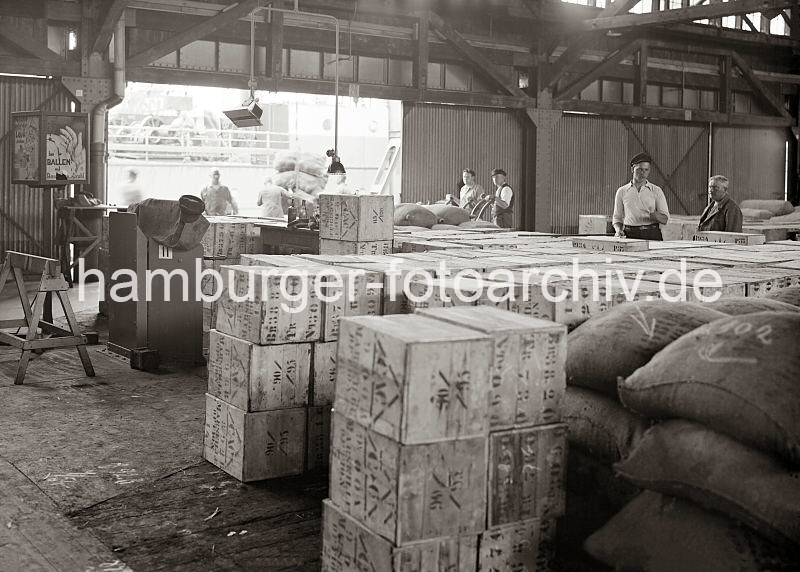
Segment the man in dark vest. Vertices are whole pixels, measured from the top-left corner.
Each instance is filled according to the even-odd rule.
[[[709,178],[708,193],[711,200],[702,215],[698,227],[698,231],[707,231],[742,232],[743,215],[740,208],[730,197],[728,193],[729,181],[725,176],[716,175]]]
[[[514,191],[507,183],[507,174],[503,169],[497,168],[492,171],[492,180],[496,187],[494,195],[492,198],[493,203],[492,212],[493,220],[495,224],[502,228],[513,228],[513,222]]]

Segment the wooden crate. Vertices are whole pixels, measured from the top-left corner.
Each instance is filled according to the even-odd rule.
[[[330,498],[338,508],[396,545],[438,537],[479,533],[485,528],[486,510],[486,437],[455,439],[426,444],[404,445],[377,433],[342,415],[337,406],[334,410],[331,449]]]
[[[321,340],[326,342],[338,339],[341,317],[378,315],[382,314],[384,274],[373,270],[359,269],[339,266],[328,270],[335,275],[321,275],[320,279],[325,280],[325,286],[321,289],[326,298],[322,298],[323,326],[321,334]]]
[[[492,386],[490,392],[489,408],[490,430],[508,429],[512,427],[554,423],[561,419],[561,404],[565,390],[566,330],[563,325],[485,306],[471,308],[457,308],[421,310],[422,315],[478,330],[493,337],[495,343],[492,367]]]
[[[409,281],[409,287],[405,294],[409,301],[409,305],[416,310],[431,308],[443,308],[461,306],[488,306],[507,310],[509,306],[510,290],[509,285],[480,278],[437,278],[433,281],[417,280]],[[492,301],[489,295],[489,288],[491,288],[492,296],[497,301]]]
[[[240,481],[246,482],[299,474],[303,472],[305,463],[306,423],[306,407],[249,413],[206,393],[206,412],[204,438],[204,458]]]
[[[375,255],[392,254],[393,240],[362,241],[349,241],[321,238],[319,251],[320,255],[333,255],[344,254],[367,255]]]
[[[257,219],[250,220],[240,217],[218,216],[206,217],[210,224],[202,240],[204,257],[221,258],[233,258],[245,253],[256,253],[260,251],[260,228],[255,224]]]
[[[610,237],[596,237],[577,238],[573,238],[571,242],[572,246],[576,248],[600,251],[623,252],[630,252],[645,251],[649,249],[648,240]]]
[[[393,315],[395,316],[346,318],[342,320],[337,358],[335,409],[351,419],[355,419],[379,433],[405,444],[429,442],[442,439],[486,435],[488,428],[487,408],[493,341],[490,337],[479,332],[417,315]]]
[[[592,235],[613,234],[615,230],[612,224],[612,216],[608,215],[579,215],[578,228],[578,234],[583,235]]]
[[[695,232],[692,237],[692,241],[697,241],[717,243],[728,243],[744,245],[758,245],[766,243],[766,238],[763,234],[753,233],[748,234],[744,233],[709,231],[704,231],[700,232]]]
[[[257,344],[274,344],[312,342],[320,339],[322,328],[322,313],[320,300],[317,295],[316,276],[311,269],[289,269],[289,271],[305,273],[302,280],[295,274],[286,281],[286,289],[294,300],[282,296],[280,274],[269,275],[270,271],[281,273],[284,269],[275,269],[238,265],[222,267],[225,289],[218,303],[217,330]],[[232,282],[234,286],[233,295],[243,297],[249,290],[249,283],[253,283],[251,300],[235,301],[229,286]]]
[[[323,262],[310,259],[302,256],[290,255],[260,254],[241,254],[239,265],[248,266],[285,267],[315,267],[326,266]]]
[[[392,195],[340,195],[322,194],[318,197],[320,212],[320,239],[330,239],[342,241],[392,241],[394,228],[393,220],[394,202]]]
[[[208,393],[248,412],[300,407],[308,404],[312,343],[295,344],[259,345],[213,330],[210,334],[210,349],[208,361]]]
[[[330,406],[334,403],[336,372],[337,371],[336,358],[338,342],[317,342],[312,345],[311,396],[311,405],[318,406],[326,405]]]
[[[555,521],[551,519],[529,519],[491,528],[482,533],[479,538],[479,554],[478,571],[550,572],[554,555],[554,545]]]
[[[320,406],[318,407],[309,407],[307,412],[306,453],[306,471],[313,471],[327,468],[329,465],[331,434],[332,411],[331,406]]]
[[[202,263],[203,271],[213,270],[214,272],[221,273],[221,266],[235,265],[239,264],[239,257],[235,258],[204,258]],[[223,289],[224,285],[217,285],[211,274],[203,274],[201,278],[201,292],[207,296],[212,296],[215,292],[215,288]]]
[[[535,518],[552,518],[564,515],[567,440],[567,427],[564,423],[512,430],[492,433],[489,438],[488,485],[488,504],[487,517],[489,527]]]
[[[323,527],[322,570],[326,572],[352,572],[358,570],[368,570],[373,572],[477,572],[478,536],[474,534],[440,538],[407,544],[401,547],[383,538],[337,508],[330,500],[323,500]]]

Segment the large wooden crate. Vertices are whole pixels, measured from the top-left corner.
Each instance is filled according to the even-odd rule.
[[[296,274],[288,275],[283,289],[290,297],[285,297],[281,287],[283,269],[235,265],[222,267],[223,276],[226,286],[218,303],[217,328],[221,332],[262,345],[273,344],[311,342],[319,340],[322,332],[322,313],[320,301],[317,295],[316,275],[307,269],[294,269],[289,272],[305,273],[301,278]],[[253,296],[238,302],[233,296],[245,297],[250,290]],[[229,287],[230,283],[234,285],[233,292]]]
[[[299,474],[304,471],[306,435],[306,408],[300,408],[248,413],[206,393],[206,410],[203,457],[240,481],[246,482]]]
[[[338,342],[316,342],[312,346],[311,392],[311,405],[318,406],[326,405],[330,406],[334,403],[336,374],[337,369],[336,362],[336,358]]]
[[[239,264],[239,257],[232,258],[204,258],[202,264],[203,272],[212,271],[221,274],[221,267],[226,266]],[[211,272],[207,274],[203,274],[201,278],[201,292],[208,297],[214,295],[217,291],[221,292],[224,288],[224,284],[218,283]]]
[[[492,433],[489,438],[488,517],[488,527],[511,523],[533,518],[554,518],[564,514],[567,441],[567,427],[564,423],[552,425],[510,430]]]
[[[296,344],[259,345],[213,330],[210,333],[210,348],[208,362],[208,393],[248,412],[300,407],[308,404],[311,363],[311,343]]]
[[[477,572],[478,536],[474,534],[440,538],[407,544],[401,547],[383,538],[337,508],[327,498],[323,503],[323,533],[322,570],[326,572],[351,572],[365,570],[372,572]]]
[[[338,508],[396,545],[432,538],[478,533],[484,529],[486,516],[486,469],[487,437],[481,437],[441,441],[426,444],[404,445],[377,433],[346,417],[336,408],[333,415],[330,482],[330,498]]]
[[[328,342],[337,340],[339,333],[340,319],[344,317],[380,315],[382,311],[384,274],[374,270],[360,269],[339,266],[330,267],[325,271],[331,273],[320,275],[320,279],[325,281],[325,285],[321,290],[322,295],[323,327],[320,340]]]
[[[489,402],[490,430],[507,429],[511,427],[553,423],[561,420],[561,404],[565,390],[566,329],[563,325],[548,321],[532,318],[486,306],[477,307],[421,310],[422,315],[477,330],[491,336],[494,341],[494,351],[492,364],[492,380]]]
[[[331,406],[308,407],[307,414],[306,471],[312,471],[326,469],[329,465],[331,434],[332,412]]]
[[[487,435],[488,427],[487,404],[491,376],[490,369],[494,342],[490,337],[479,332],[417,315],[397,315],[393,316],[347,318],[342,320],[338,347],[335,409],[351,419],[355,419],[379,433],[402,443],[421,443],[450,438]]]
[[[552,568],[554,553],[555,519],[529,519],[491,528],[481,534],[479,540],[479,554],[478,571],[549,572]]]
[[[375,255],[392,254],[393,244],[392,240],[360,241],[350,241],[320,238],[320,255],[333,255],[344,254],[367,255]]]
[[[728,243],[744,245],[759,245],[766,243],[766,238],[763,234],[753,233],[743,233],[714,231],[702,231],[693,233],[692,240],[697,241],[719,243]]]
[[[474,277],[451,278],[437,277],[433,281],[421,280],[414,280],[409,282],[408,289],[403,292],[409,302],[409,306],[417,310],[432,308],[445,308],[459,306],[488,306],[506,310],[509,308],[510,290],[509,286],[500,282],[495,282],[481,278],[475,272]]]
[[[393,220],[394,204],[392,195],[342,195],[322,194],[318,197],[320,212],[320,239],[332,239],[342,241],[392,241],[394,227]]]
[[[609,237],[596,237],[577,238],[573,238],[571,242],[572,246],[576,248],[600,251],[623,252],[629,252],[644,251],[648,250],[648,241],[636,239]]]
[[[202,240],[203,249],[205,257],[220,258],[234,258],[244,253],[256,253],[260,251],[261,244],[260,235],[260,228],[255,224],[256,219],[250,220],[240,217],[218,216],[206,217],[210,224]]]

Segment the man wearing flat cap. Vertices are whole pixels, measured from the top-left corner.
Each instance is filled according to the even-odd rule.
[[[507,173],[502,168],[497,168],[492,171],[492,180],[496,187],[495,194],[490,198],[493,203],[492,210],[492,215],[494,223],[501,228],[513,228],[513,212],[514,194],[513,189],[507,184]]]
[[[651,157],[644,153],[640,153],[631,159],[630,164],[632,176],[631,182],[617,189],[615,196],[614,208],[612,222],[616,232],[614,236],[651,240],[663,240],[660,228],[660,224],[667,224],[669,217],[668,206],[662,189],[647,180],[650,170]]]

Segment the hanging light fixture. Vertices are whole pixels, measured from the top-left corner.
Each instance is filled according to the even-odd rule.
[[[335,109],[334,116],[334,148],[327,151],[326,155],[332,159],[327,171],[330,174],[344,174],[345,170],[338,154],[338,113],[339,91],[340,27],[339,20],[332,15],[300,11],[298,0],[294,1],[294,9],[285,9],[269,6],[258,6],[249,13],[251,28],[250,77],[248,84],[250,91],[250,97],[242,103],[242,107],[233,110],[222,112],[238,127],[261,126],[260,118],[263,112],[255,95],[255,89],[257,85],[254,74],[255,44],[255,23],[254,16],[260,11],[285,13],[332,20],[335,26],[335,62],[336,66],[334,72]]]

